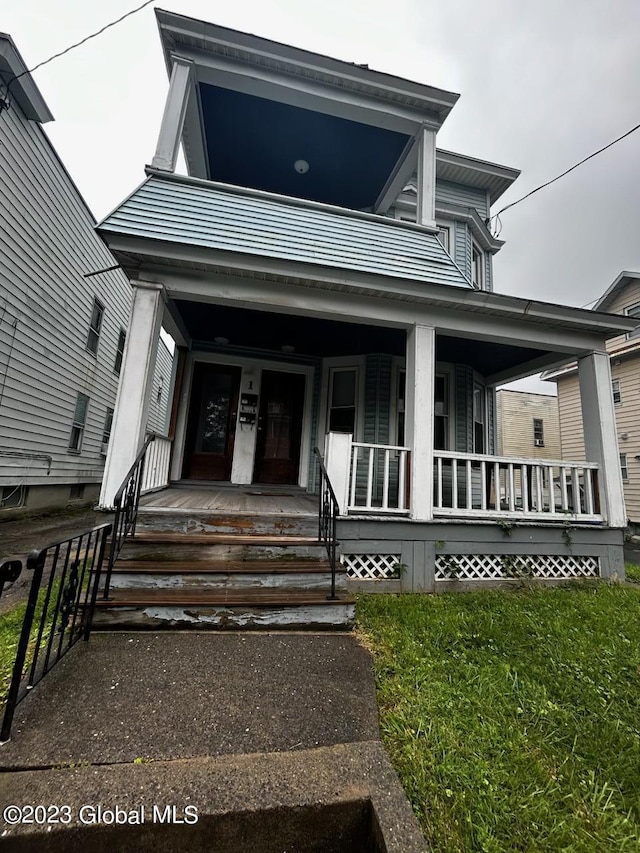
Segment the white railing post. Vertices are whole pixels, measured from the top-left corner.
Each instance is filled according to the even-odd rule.
[[[351,465],[352,438],[351,434],[330,432],[326,435],[325,446],[325,467],[337,500],[340,514],[345,516],[349,503],[349,485]]]

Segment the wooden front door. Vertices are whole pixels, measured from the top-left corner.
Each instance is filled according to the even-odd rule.
[[[197,363],[194,367],[183,476],[190,479],[220,480],[230,480],[235,436],[237,408],[241,373],[240,368],[224,365]]]
[[[254,474],[254,481],[258,483],[273,484],[298,484],[304,400],[305,376],[300,374],[264,370],[262,375],[258,429]]]

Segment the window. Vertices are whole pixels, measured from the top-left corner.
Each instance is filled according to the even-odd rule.
[[[108,444],[111,434],[114,411],[112,408],[107,408],[103,431],[102,440],[102,444]]]
[[[75,452],[79,452],[81,448],[89,401],[88,397],[82,393],[78,393],[75,407],[68,450]]]
[[[357,375],[357,368],[335,368],[331,371],[329,393],[329,410],[328,425],[329,431],[355,434],[356,419]]]
[[[534,418],[533,421],[534,443],[534,447],[544,447],[544,428],[543,419]]]
[[[96,299],[94,299],[93,309],[91,318],[90,327],[87,340],[86,347],[91,353],[95,355],[98,349],[98,345],[102,322],[104,312],[104,308],[100,302]]]
[[[614,379],[612,382],[612,387],[613,401],[616,405],[621,403],[621,391],[620,380]]]
[[[19,484],[3,487],[0,496],[0,508],[17,508],[22,506],[26,503],[26,499],[29,487]]]
[[[483,273],[484,255],[474,242],[472,245],[472,283],[476,288],[481,289],[483,288],[484,277]]]
[[[483,387],[475,386],[473,393],[473,452],[481,454],[485,452],[485,396]]]
[[[632,306],[625,309],[625,314],[633,318],[638,318],[640,324],[640,303],[636,305]],[[639,325],[631,332],[627,333],[627,338],[640,337],[640,325]]]
[[[119,333],[116,356],[113,371],[116,375],[120,375],[122,364],[126,338],[125,330],[121,328]]]
[[[449,442],[449,376],[445,373],[437,373],[435,377],[434,402],[434,450],[447,450]],[[399,446],[405,446],[405,414],[406,382],[406,371],[401,369],[398,373],[396,410],[396,441]]]
[[[620,463],[621,473],[623,481],[628,481],[628,475],[627,454],[622,452],[620,455]]]
[[[84,498],[85,484],[75,484],[70,487],[70,491],[69,500],[80,500]]]
[[[450,234],[451,236],[450,226],[438,225],[438,229],[437,238],[441,243],[447,252],[450,252],[451,243]]]

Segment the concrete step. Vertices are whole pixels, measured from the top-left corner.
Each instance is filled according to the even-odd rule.
[[[308,590],[295,592],[265,589],[249,590],[166,590],[138,588],[115,590],[109,601],[98,599],[94,616],[94,628],[116,628],[121,629],[144,628],[156,630],[160,628],[237,629],[286,629],[309,630],[330,629],[347,630],[353,627],[355,599],[349,593],[341,593],[338,601],[328,601],[326,591]]]

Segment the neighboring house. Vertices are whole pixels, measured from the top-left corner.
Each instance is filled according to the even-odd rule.
[[[619,450],[620,469],[623,482],[627,517],[632,524],[640,524],[640,273],[623,271],[594,306],[593,311],[609,311],[635,319],[639,326],[625,334],[617,335],[606,342],[611,368],[611,386]],[[585,448],[581,414],[581,397],[577,366],[574,362],[556,371],[548,371],[543,377],[557,383],[562,452],[573,459],[585,459]]]
[[[39,512],[97,501],[124,354],[131,299],[131,284],[95,231],[96,222],[41,126],[53,118],[9,35],[0,35],[0,76],[4,95],[0,118],[0,432],[0,520],[27,512]],[[159,406],[165,414],[156,413],[156,424],[165,424],[168,388]],[[171,380],[171,369],[162,358],[163,383]]]
[[[501,456],[524,457],[531,459],[562,459],[557,396],[506,389],[501,389],[496,392],[497,416],[497,453]]]
[[[436,134],[458,99],[456,94],[211,24],[158,10],[157,15],[170,85],[156,151],[143,182],[97,229],[133,281],[134,298],[128,349],[100,502],[107,508],[142,446],[144,415],[152,394],[156,333],[162,321],[176,341],[180,352],[167,463],[154,484],[158,488],[198,481],[203,507],[220,482],[318,490],[314,445],[321,447],[339,504],[338,537],[350,577],[393,578],[402,589],[433,590],[468,581],[500,580],[524,574],[547,578],[621,575],[624,510],[613,419],[608,360],[602,354],[605,340],[634,327],[628,318],[493,293],[492,258],[502,245],[487,228],[490,207],[518,177],[515,169],[436,149]],[[545,466],[531,453],[527,464],[495,454],[494,387],[570,360],[580,358],[588,461]],[[183,144],[189,176],[175,174],[179,145]],[[573,526],[568,547],[567,521]]]

